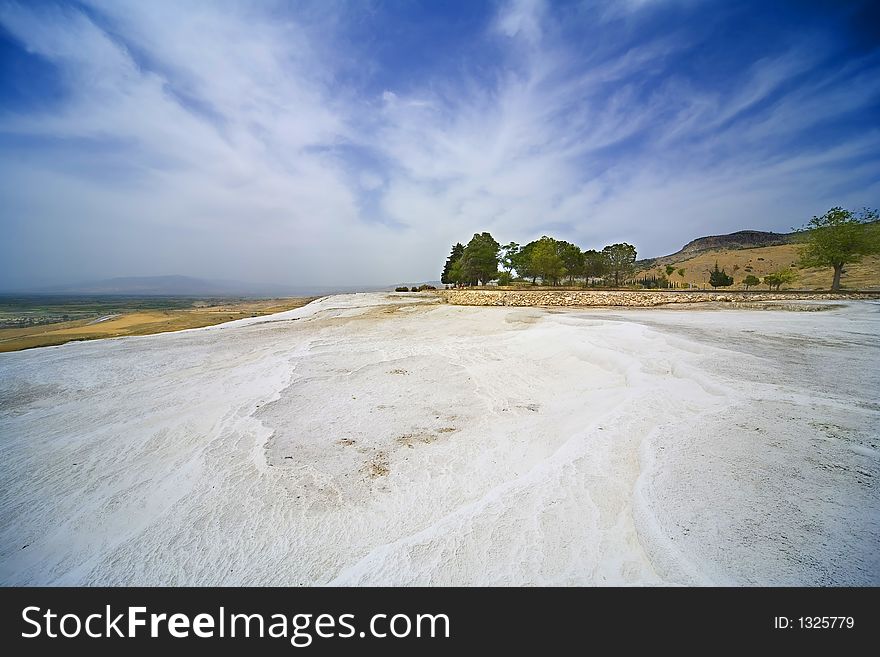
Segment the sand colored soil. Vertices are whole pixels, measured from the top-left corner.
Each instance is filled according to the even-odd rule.
[[[743,289],[742,280],[750,274],[760,279],[773,272],[791,268],[799,259],[798,244],[784,245],[749,249],[720,250],[704,253],[671,264],[677,269],[685,269],[684,277],[675,272],[667,278],[679,286],[685,284],[710,289],[708,276],[716,263],[734,278],[735,284],[729,290]],[[880,289],[880,256],[867,256],[861,262],[846,266],[841,282],[846,288],[855,290]],[[798,270],[799,278],[785,288],[813,290],[828,290],[832,284],[833,272],[832,268]],[[643,270],[637,273],[636,278],[666,275],[665,265]],[[758,287],[767,291],[766,286]]]
[[[244,301],[215,306],[186,309],[140,311],[127,313],[101,321],[81,320],[22,328],[0,329],[0,353],[30,348],[63,344],[72,341],[89,340],[116,337],[145,335],[204,327],[249,317],[266,315],[300,307],[310,302],[312,298],[281,299]]]

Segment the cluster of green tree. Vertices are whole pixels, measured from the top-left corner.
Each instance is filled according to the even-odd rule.
[[[686,270],[683,268],[676,268],[676,266],[668,263],[665,267],[665,274],[658,275],[646,275],[637,281],[643,287],[649,289],[663,289],[679,287],[683,285],[683,281],[672,280],[671,277],[675,272],[683,280]]]
[[[798,272],[792,269],[783,269],[767,275],[761,279],[751,274],[747,275],[741,282],[745,289],[763,284],[767,285],[770,290],[775,289],[779,290],[783,284],[791,283],[799,278]],[[719,271],[717,263],[715,267],[710,273],[710,277],[709,281],[713,288],[730,286],[734,284],[734,278],[728,275],[723,268]]]
[[[650,275],[650,276],[646,274],[643,278],[637,280],[636,282],[643,287],[647,289],[666,289],[671,287],[672,285],[667,276],[662,274],[658,276],[654,274]]]
[[[539,278],[544,285],[558,285],[565,280],[571,285],[577,280],[588,283],[597,279],[618,286],[631,281],[636,257],[636,248],[626,243],[609,245],[600,250],[582,250],[576,245],[546,236],[522,246],[514,242],[502,246],[487,232],[475,234],[467,245],[455,244],[445,264],[441,277],[442,283],[463,286],[485,284],[495,279],[504,285],[518,278],[536,283]],[[799,231],[802,244],[798,266],[803,268],[832,267],[834,274],[831,290],[840,290],[840,279],[846,264],[859,262],[865,255],[880,253],[880,230],[867,226],[878,219],[878,211],[865,208],[859,213],[835,207],[819,217],[814,217]],[[772,290],[797,279],[797,272],[787,268],[765,276],[762,281]],[[665,276],[645,278],[639,281],[644,287],[669,287],[673,285],[669,279],[675,271],[683,279],[686,271],[667,264]],[[716,264],[714,270],[710,272],[709,283],[715,288],[733,285],[734,279]],[[749,273],[742,282],[747,289],[763,282]]]
[[[516,279],[527,280],[534,284],[539,280],[546,285],[559,285],[564,282],[571,284],[581,280],[584,284],[597,279],[612,281],[615,286],[625,283],[633,273],[636,251],[634,247],[625,243],[606,246],[602,251],[584,250],[574,244],[546,236],[522,246],[514,242],[502,246],[487,232],[476,234],[466,246],[459,243],[454,245],[444,267],[440,282],[462,286],[485,284],[492,280],[498,280],[499,284],[507,284]]]
[[[440,281],[447,284],[465,285],[470,286],[480,284],[484,285],[498,277],[499,252],[501,248],[498,242],[487,231],[473,236],[469,243],[465,246],[458,243],[453,246],[452,251],[445,265]]]

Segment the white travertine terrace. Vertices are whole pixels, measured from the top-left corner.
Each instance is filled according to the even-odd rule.
[[[78,343],[0,355],[0,581],[4,584],[339,585],[880,584],[880,303],[853,300],[816,313],[775,310],[683,310],[484,308],[445,305],[426,295],[359,294],[328,297],[291,312],[178,333]]]

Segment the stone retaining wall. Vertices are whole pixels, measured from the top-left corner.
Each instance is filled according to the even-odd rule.
[[[616,306],[646,307],[684,303],[723,302],[741,303],[746,302],[816,300],[880,299],[880,292],[818,293],[724,292],[633,291],[563,290],[503,290],[481,289],[459,289],[440,291],[447,303],[458,305],[485,306]]]

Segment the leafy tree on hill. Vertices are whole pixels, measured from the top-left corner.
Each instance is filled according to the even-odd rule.
[[[744,285],[747,291],[750,287],[759,285],[761,281],[755,275],[750,274],[745,277],[743,281],[743,285]]]
[[[798,272],[789,268],[790,269],[783,269],[772,273],[764,277],[763,281],[771,291],[775,287],[777,291],[781,289],[781,285],[795,281],[799,276]]]
[[[713,288],[729,286],[733,284],[733,279],[731,276],[727,275],[724,269],[719,270],[718,264],[716,261],[714,269],[710,274],[709,282]]]
[[[464,250],[461,259],[462,264],[461,268],[464,282],[472,285],[478,282],[484,284],[498,277],[498,255],[501,245],[487,232],[475,234]]]
[[[610,274],[614,277],[615,286],[619,286],[621,281],[626,279],[633,273],[633,266],[636,259],[636,249],[631,245],[627,243],[619,243],[604,247],[603,251],[606,255],[608,259],[609,269]]]
[[[670,264],[669,264],[665,266],[666,275],[667,277],[671,276],[675,271],[675,266]]]
[[[835,206],[820,217],[814,216],[807,225],[798,230],[803,245],[800,251],[800,267],[833,267],[832,291],[839,291],[840,281],[845,265],[858,262],[866,255],[880,252],[880,230],[870,230],[866,224],[879,218],[877,211],[866,208],[857,213]]]
[[[465,247],[460,243],[456,243],[452,248],[451,252],[445,264],[441,277],[441,282],[445,284],[450,284],[455,282],[450,277],[450,272],[454,263],[461,258]]]

